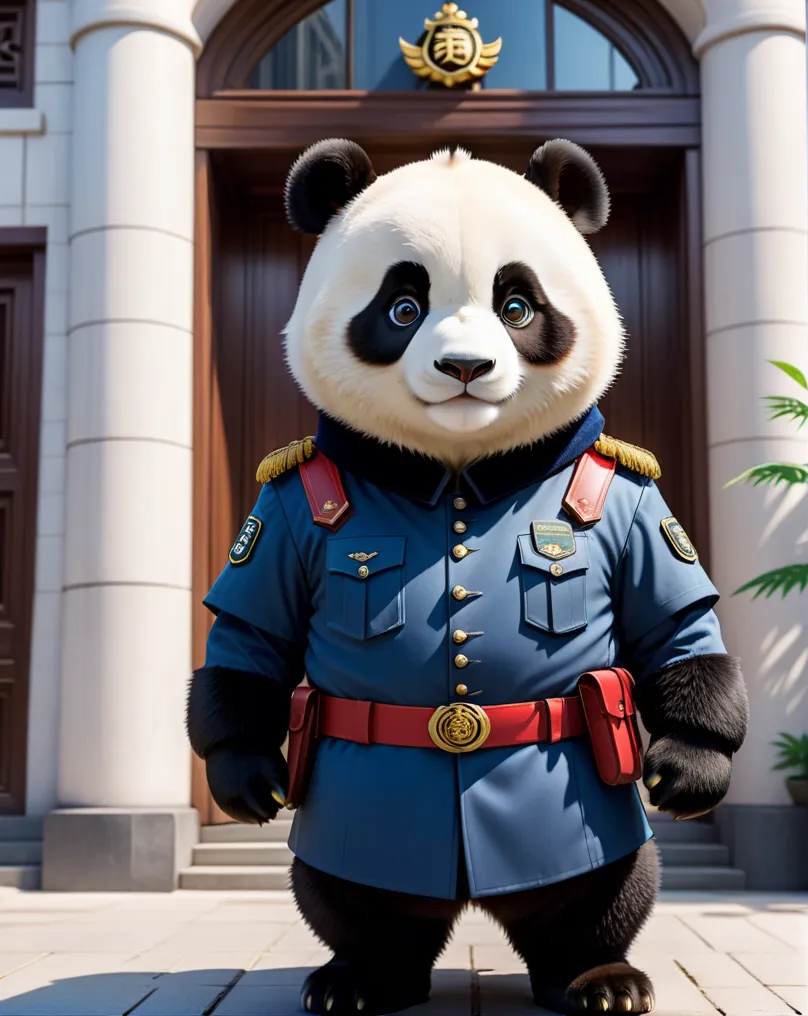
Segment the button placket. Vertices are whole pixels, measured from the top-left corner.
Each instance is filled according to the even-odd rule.
[[[451,590],[451,594],[454,600],[460,604],[464,604],[467,599],[483,595],[483,590],[471,590],[460,584],[455,584]],[[455,646],[465,645],[472,636],[480,636],[483,632],[468,632],[458,627],[451,632],[450,637]],[[461,562],[475,550],[462,543],[458,543],[451,548],[450,555],[457,563]],[[463,670],[480,660],[470,659],[465,652],[456,652],[452,658],[453,668]],[[469,527],[468,522],[461,519],[454,519],[451,526],[452,533],[462,536],[468,532]],[[461,496],[453,497],[452,506],[457,511],[465,511],[468,507],[468,501]],[[456,695],[465,696],[470,693],[467,684],[456,684],[454,690]]]

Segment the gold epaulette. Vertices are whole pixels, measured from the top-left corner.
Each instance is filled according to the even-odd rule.
[[[650,452],[642,448],[602,434],[593,447],[600,454],[608,458],[612,458],[625,467],[655,480],[661,476],[661,468],[655,456]]]
[[[313,437],[309,436],[299,440],[293,441],[287,446],[274,450],[263,459],[256,472],[256,479],[263,484],[267,483],[277,478],[290,469],[300,465],[312,458],[316,451]]]

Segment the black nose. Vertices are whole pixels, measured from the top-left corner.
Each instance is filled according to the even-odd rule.
[[[466,384],[492,371],[495,366],[495,360],[455,357],[433,362],[437,370]]]

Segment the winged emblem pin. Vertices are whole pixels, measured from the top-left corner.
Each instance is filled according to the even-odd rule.
[[[361,563],[364,563],[373,558],[378,556],[378,552],[367,553],[361,552],[355,552],[348,555],[350,558],[355,560]]]

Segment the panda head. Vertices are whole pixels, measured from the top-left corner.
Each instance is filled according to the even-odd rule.
[[[579,418],[600,398],[616,376],[624,346],[622,322],[600,267],[582,234],[597,231],[607,220],[610,199],[600,170],[588,154],[568,141],[550,141],[535,151],[523,176],[459,150],[445,150],[377,178],[366,153],[352,141],[330,140],[313,145],[295,162],[286,184],[285,206],[292,227],[320,236],[302,280],[294,312],[285,330],[287,363],[308,398],[321,410],[354,430],[457,466],[477,458],[541,440]]]

